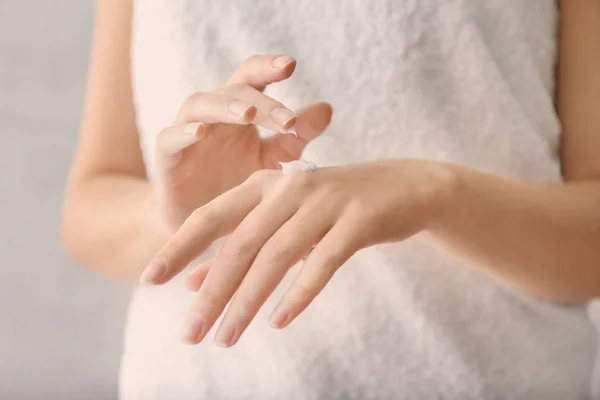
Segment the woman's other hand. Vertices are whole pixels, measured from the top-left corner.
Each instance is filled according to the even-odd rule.
[[[263,94],[264,88],[269,84],[287,79],[291,76],[296,66],[296,61],[289,56],[257,55],[245,60],[227,83],[210,93],[194,93],[182,105],[173,125],[163,130],[157,137],[156,155],[155,200],[160,216],[170,231],[175,231],[192,211],[246,180],[253,172],[264,169],[279,169],[279,163],[297,159],[308,142],[322,133],[329,124],[332,112],[331,106],[325,102],[312,104],[294,113],[279,102]],[[258,125],[279,133],[265,140],[260,138],[257,129]]]

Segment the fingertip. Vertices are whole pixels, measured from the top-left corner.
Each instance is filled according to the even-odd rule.
[[[331,122],[333,111],[332,107],[329,103],[323,102],[318,103],[313,103],[298,110],[298,122],[296,126],[296,129],[300,137],[306,140],[312,140],[318,136],[327,129]]]
[[[293,132],[291,131],[292,129],[295,125],[297,121],[297,116],[293,116],[282,125],[286,133],[293,133],[296,136],[297,136],[295,129]]]
[[[204,133],[206,129],[206,125],[204,123],[200,122],[196,122],[192,123],[188,123],[184,126],[183,131],[183,133],[190,137],[194,138],[198,138],[202,136]]]
[[[205,321],[201,318],[190,316],[184,323],[181,330],[181,337],[182,341],[186,344],[194,345],[200,343],[204,335]]]
[[[167,273],[167,269],[166,262],[163,258],[158,258],[153,260],[152,260],[144,270],[140,278],[140,283],[144,284],[155,285],[160,283],[165,277]]]
[[[283,74],[286,77],[284,78],[289,78],[294,72],[296,68],[297,64],[296,60],[294,59],[293,59],[289,62],[282,68]]]
[[[201,287],[206,279],[212,265],[212,260],[207,260],[197,266],[191,270],[186,273],[183,284],[186,289],[190,291],[195,292],[199,291]]]
[[[320,104],[322,104],[324,108],[324,113],[327,117],[329,122],[331,121],[333,114],[333,108],[331,104],[326,102],[324,102]]]
[[[281,127],[278,132],[283,132],[288,130],[297,123],[297,115],[288,109],[283,107],[274,107],[270,112],[270,116],[271,120]]]
[[[320,103],[315,103],[315,109],[316,111],[319,115],[319,120],[326,126],[330,124],[333,114],[333,108],[330,103],[324,102],[318,102]]]
[[[249,123],[253,121],[256,116],[258,111],[256,106],[252,105],[251,106],[247,108],[242,117],[243,121]]]
[[[277,70],[280,75],[280,78],[277,78],[275,81],[288,79],[293,74],[295,70],[297,65],[297,61],[293,58],[289,56],[283,55],[275,58],[272,63],[273,67]]]
[[[292,57],[285,55],[280,55],[273,59],[272,63],[273,67],[277,68],[278,69],[284,70],[292,68],[292,71],[294,67],[295,69],[296,64],[296,60]]]
[[[284,135],[285,135],[289,134],[294,136],[297,140],[298,136],[294,125],[283,132],[280,133]]]
[[[234,121],[239,123],[240,119],[242,123],[249,123],[253,119],[256,114],[257,110],[255,106],[251,105],[246,102],[234,99],[228,103],[228,111],[236,117],[236,121]]]
[[[214,340],[215,344],[221,347],[228,348],[232,346],[237,342],[238,334],[239,329],[236,323],[225,316],[218,328],[215,334]]]
[[[204,123],[199,123],[197,128],[196,131],[196,136],[197,138],[201,138],[206,132],[208,128],[208,125]]]
[[[189,272],[184,279],[184,288],[189,291],[192,292],[196,292],[199,290],[199,286],[197,284],[194,279],[193,272]]]
[[[269,318],[268,322],[271,327],[277,329],[281,329],[288,325],[290,321],[290,314],[289,310],[285,307],[280,305],[272,312]]]

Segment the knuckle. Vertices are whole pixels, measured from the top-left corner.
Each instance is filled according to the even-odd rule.
[[[206,306],[210,307],[214,307],[220,305],[222,296],[220,292],[214,288],[206,286],[202,288],[201,297],[201,302]]]
[[[284,176],[282,180],[282,185],[285,190],[290,190],[294,192],[301,192],[309,190],[312,188],[314,181],[312,174],[310,172],[302,171],[294,171]]]
[[[281,246],[274,244],[272,244],[265,249],[265,263],[269,268],[274,269],[288,262],[291,258],[293,251],[290,246]]]
[[[337,270],[339,266],[339,262],[338,261],[339,257],[335,255],[331,254],[322,259],[319,268],[326,271],[333,271]]]
[[[327,182],[329,183],[320,184],[318,190],[316,194],[320,200],[328,203],[335,204],[336,208],[346,200],[346,194],[334,183]]]
[[[237,82],[239,83],[234,83],[227,85],[222,88],[222,93],[227,95],[234,96],[239,93],[245,90],[247,90],[248,86],[247,84]],[[243,72],[238,72],[238,74],[242,74],[243,76]]]
[[[203,208],[205,207],[200,207],[193,211],[188,218],[188,221],[197,222],[204,220],[205,216],[205,211]]]
[[[194,92],[184,101],[184,105],[189,106],[203,101],[206,97],[206,93],[204,92]]]
[[[236,306],[237,310],[236,314],[243,316],[250,316],[255,314],[260,307],[261,303],[261,298],[257,294],[251,293],[246,293],[238,298],[238,303]]]
[[[364,216],[369,214],[372,211],[368,204],[366,200],[360,197],[355,197],[348,201],[347,209],[349,214],[354,217]]]
[[[268,170],[262,169],[263,170],[258,170],[252,173],[247,180],[247,182],[258,184],[263,182],[267,177],[268,173]]]
[[[268,256],[267,261],[267,265],[268,265],[272,268],[274,268],[280,265],[290,258],[289,257],[290,251],[281,249],[280,250],[273,252]]]
[[[238,243],[232,251],[236,258],[237,259],[247,258],[249,254],[254,254],[255,244],[251,239],[246,239],[248,240],[243,240]]]
[[[217,212],[211,207],[205,205],[198,208],[191,213],[188,219],[192,223],[204,225],[210,225],[215,223],[218,218]]]
[[[254,242],[250,239],[236,240],[232,237],[233,240],[230,241],[234,243],[228,246],[226,245],[222,248],[221,253],[223,257],[229,260],[234,260],[239,261],[248,259],[250,254],[253,254],[254,248],[255,247]]]
[[[264,169],[258,170],[252,173],[248,178],[245,183],[251,185],[263,186],[265,184],[270,181],[274,178],[277,171],[273,170]]]

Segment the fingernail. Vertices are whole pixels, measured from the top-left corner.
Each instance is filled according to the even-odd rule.
[[[228,108],[230,112],[237,116],[242,117],[250,110],[251,106],[243,102],[238,100],[234,100],[229,103]]]
[[[270,115],[273,121],[284,127],[287,130],[292,126],[295,121],[296,115],[290,111],[282,107],[278,107],[271,110]]]
[[[204,123],[189,123],[184,126],[184,133],[189,136],[195,138],[200,130],[200,129],[204,127]]]
[[[291,134],[298,138],[298,136],[297,134],[294,126],[293,126],[289,128],[284,132],[281,133],[283,134]]]
[[[271,315],[269,319],[269,323],[272,327],[277,328],[283,328],[288,321],[289,316],[289,312],[286,308],[282,306],[278,306]]]
[[[286,66],[294,61],[295,61],[294,58],[287,56],[283,55],[278,57],[273,60],[272,65],[277,68],[282,69]]]
[[[235,337],[236,331],[236,326],[234,322],[225,318],[224,318],[221,323],[215,335],[215,342],[220,346],[224,347],[228,347],[232,345]]]
[[[202,339],[202,335],[204,326],[204,322],[202,319],[195,317],[190,317],[184,324],[181,332],[183,341],[189,344],[196,344]]]
[[[156,283],[163,277],[166,272],[167,268],[166,267],[166,263],[164,259],[160,258],[161,259],[156,259],[150,262],[141,275],[140,282],[144,284]]]

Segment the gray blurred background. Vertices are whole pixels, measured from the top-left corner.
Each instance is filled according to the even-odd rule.
[[[77,136],[94,11],[94,0],[0,0],[0,400],[71,399],[114,399],[117,394],[117,375],[125,310],[130,288],[117,285],[77,267],[68,260],[60,246],[58,228],[62,192]]]

